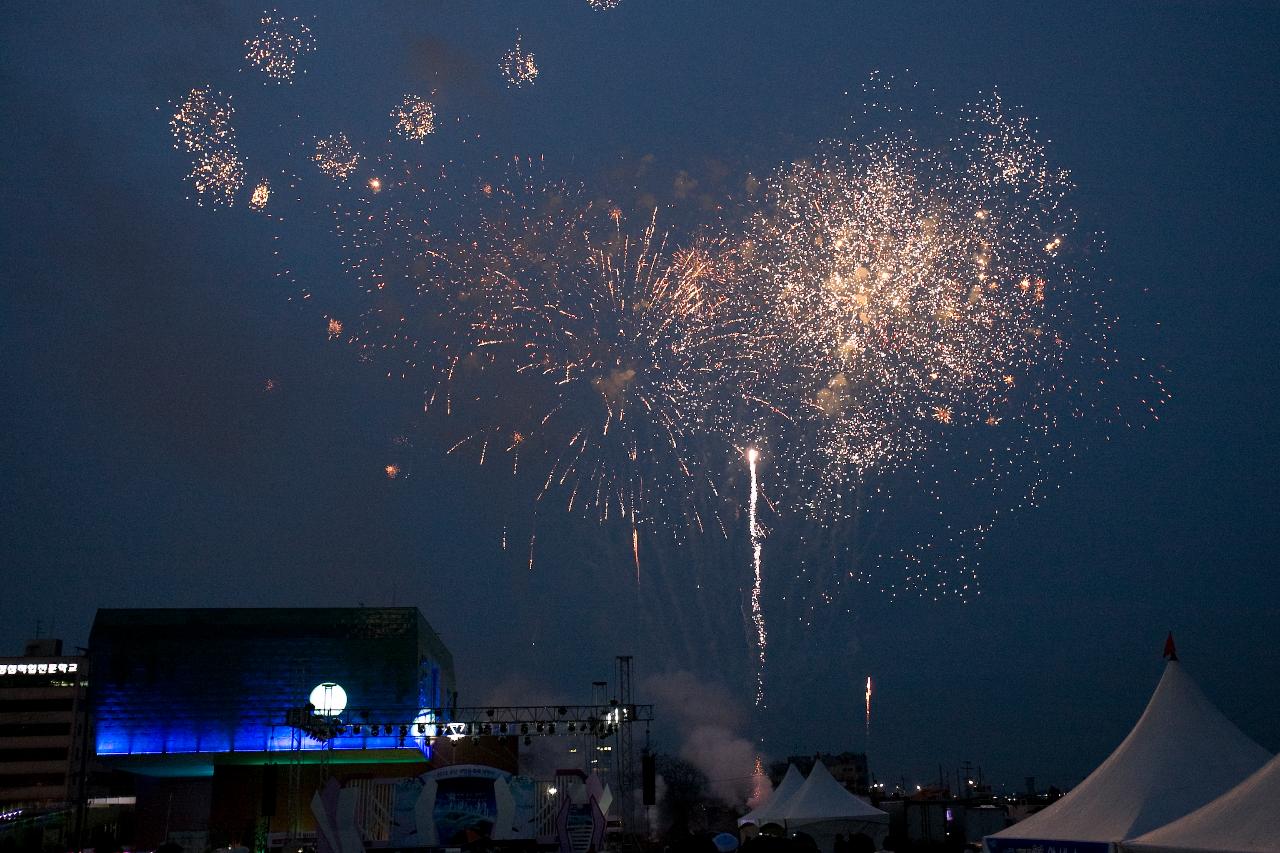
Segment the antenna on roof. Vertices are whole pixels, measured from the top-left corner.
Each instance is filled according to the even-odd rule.
[[[1178,657],[1173,637],[1172,632],[1170,631],[1165,642],[1163,653],[1163,657],[1167,660],[1172,661],[1178,661]]]

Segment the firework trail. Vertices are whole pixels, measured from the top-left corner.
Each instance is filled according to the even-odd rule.
[[[869,736],[871,720],[872,681],[871,675],[867,676],[865,690],[865,742],[869,746]]]
[[[759,495],[757,473],[757,465],[759,454],[757,448],[749,448],[746,454],[750,469],[749,530],[752,552],[753,581],[751,599],[751,617],[754,630],[757,649],[757,663],[755,704],[758,708],[765,703],[764,670],[766,662],[767,638],[765,619],[761,598],[762,590],[762,551],[763,535],[758,520],[758,501]]]

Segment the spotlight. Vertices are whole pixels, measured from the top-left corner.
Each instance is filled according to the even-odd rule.
[[[571,722],[570,722],[568,726],[568,731],[573,734],[576,730],[576,728],[575,723]]]
[[[543,733],[544,729],[544,722],[537,722],[536,727],[536,731],[539,733]]]
[[[486,714],[489,718],[493,718],[495,714],[495,710],[492,708],[486,709]]]
[[[557,711],[560,716],[563,716],[567,714],[567,710],[564,706],[560,706]]]
[[[353,734],[358,735],[362,734],[362,726],[358,724],[352,725],[352,730]]]
[[[522,723],[520,727],[521,734],[525,734],[527,735],[529,731],[529,727],[527,723]]]
[[[399,734],[401,738],[405,737],[408,733],[408,726],[402,724],[399,728]]]
[[[552,722],[548,724],[548,733],[554,736],[556,728],[556,723]]]
[[[523,741],[525,746],[530,746],[532,742],[532,738],[526,734]]]
[[[508,726],[505,722],[500,724],[500,733],[504,735],[508,734]]]
[[[481,734],[485,735],[489,735],[491,732],[491,728],[490,724],[486,723],[481,725]]]
[[[423,723],[418,723],[416,726],[417,734],[424,735],[426,731],[426,725]]]

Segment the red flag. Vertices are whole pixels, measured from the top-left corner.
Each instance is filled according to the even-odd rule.
[[[1171,630],[1168,634],[1164,647],[1163,656],[1166,660],[1177,661],[1178,658],[1172,633]]]

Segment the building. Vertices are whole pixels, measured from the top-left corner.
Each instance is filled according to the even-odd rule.
[[[190,850],[237,843],[254,848],[314,832],[311,797],[326,779],[415,775],[432,769],[429,729],[456,701],[452,655],[416,608],[249,609],[99,610],[91,632],[89,663],[95,675],[90,690],[94,749],[102,764],[130,775],[136,800],[135,845],[149,849],[172,839]],[[486,756],[488,764],[502,764],[501,756]],[[451,754],[450,763],[470,758]]]
[[[76,799],[80,764],[83,756],[85,709],[84,705],[87,663],[85,657],[62,654],[62,641],[55,639],[41,639],[28,642],[22,657],[0,657],[0,812],[30,811],[64,805]]]
[[[37,849],[69,846],[73,840],[81,793],[95,768],[86,753],[88,721],[86,695],[87,659],[80,655],[64,655],[61,640],[48,638],[27,642],[22,656],[0,658],[0,849]],[[100,810],[93,816],[100,827],[114,816]]]
[[[793,764],[806,776],[811,772],[816,758],[821,760],[833,777],[849,792],[866,796],[869,792],[871,783],[866,753],[843,752],[839,754],[824,754],[788,757],[786,761],[773,763],[770,768],[770,777],[775,786],[780,783],[787,770],[788,765]]]

